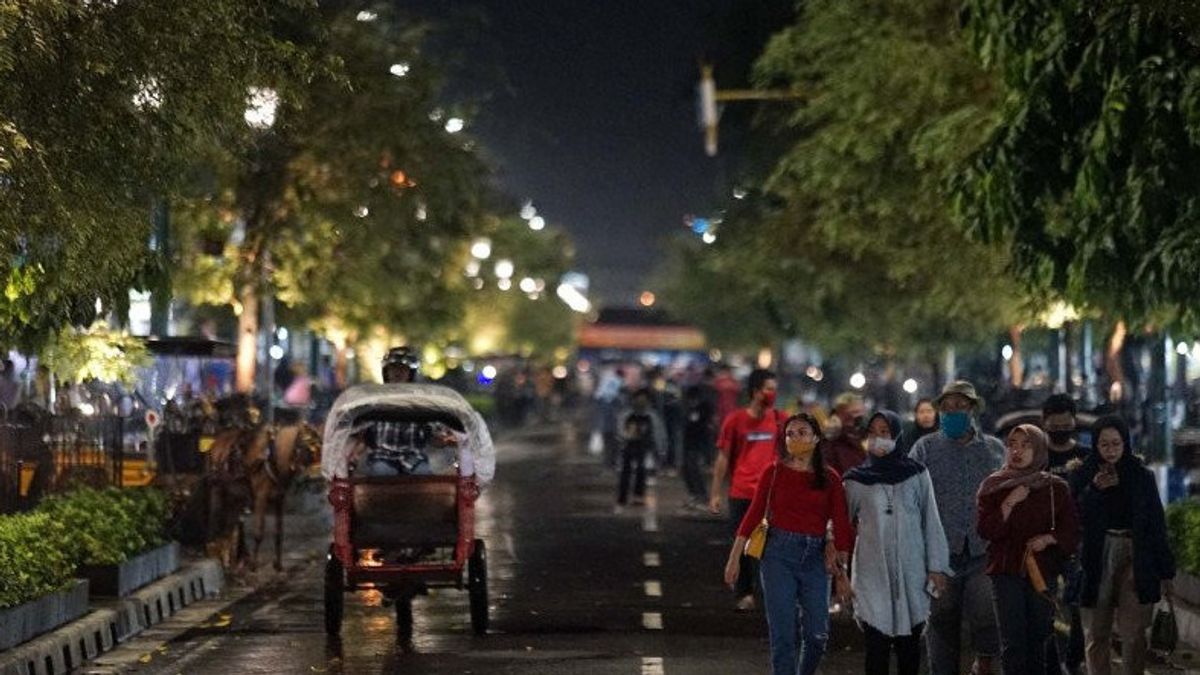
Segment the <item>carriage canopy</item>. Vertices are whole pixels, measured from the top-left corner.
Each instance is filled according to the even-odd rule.
[[[350,438],[377,419],[408,414],[421,415],[444,419],[448,425],[465,434],[467,449],[471,456],[475,475],[481,483],[490,482],[494,474],[495,462],[495,449],[485,421],[458,392],[443,386],[427,384],[365,384],[349,388],[336,399],[326,421],[322,454],[322,473],[328,479],[347,478],[350,460]]]

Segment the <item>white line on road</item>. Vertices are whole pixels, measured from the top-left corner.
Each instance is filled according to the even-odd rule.
[[[663,657],[643,657],[641,671],[642,675],[665,675]]]
[[[658,612],[643,612],[642,617],[642,623],[644,628],[648,630],[663,630],[662,614]]]
[[[659,567],[661,564],[660,556],[658,552],[650,551],[644,553],[643,560],[644,566],[649,567]]]
[[[645,497],[645,508],[642,525],[644,532],[653,533],[658,531],[657,504],[656,492],[650,489]]]
[[[647,597],[662,597],[662,587],[660,582],[655,580],[649,580],[644,582],[644,592]]]

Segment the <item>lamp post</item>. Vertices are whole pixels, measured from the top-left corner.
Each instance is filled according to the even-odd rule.
[[[260,323],[258,332],[261,337],[261,347],[258,352],[262,365],[259,386],[266,396],[265,420],[269,424],[274,421],[274,361],[270,352],[275,338],[275,317],[274,296],[271,284],[271,273],[272,259],[268,246],[265,242],[259,264],[261,307]],[[247,105],[244,115],[244,120],[249,127],[264,134],[274,126],[280,96],[273,89],[262,87],[251,87],[248,92]]]

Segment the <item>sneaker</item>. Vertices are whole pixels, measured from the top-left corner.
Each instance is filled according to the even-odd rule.
[[[756,606],[754,595],[745,595],[738,600],[735,606],[736,611],[741,612],[750,612],[754,610]]]

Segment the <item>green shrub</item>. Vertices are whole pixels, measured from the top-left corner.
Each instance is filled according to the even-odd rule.
[[[464,396],[466,400],[480,415],[486,419],[490,419],[494,413],[496,405],[494,396],[486,393],[472,393]]]
[[[75,566],[63,550],[63,543],[67,538],[65,528],[48,514],[32,513],[0,517],[0,608],[12,607],[66,587],[74,577]]]
[[[45,514],[61,525],[68,534],[62,545],[66,556],[75,564],[100,565],[116,564],[164,543],[164,530],[168,514],[167,500],[161,491],[151,488],[124,489],[114,488],[99,489],[84,487],[47,499],[38,507],[38,512]]]
[[[1167,525],[1170,542],[1176,557],[1177,565],[1181,570],[1193,575],[1200,575],[1200,502],[1193,500],[1182,500],[1169,505],[1166,510]]]

